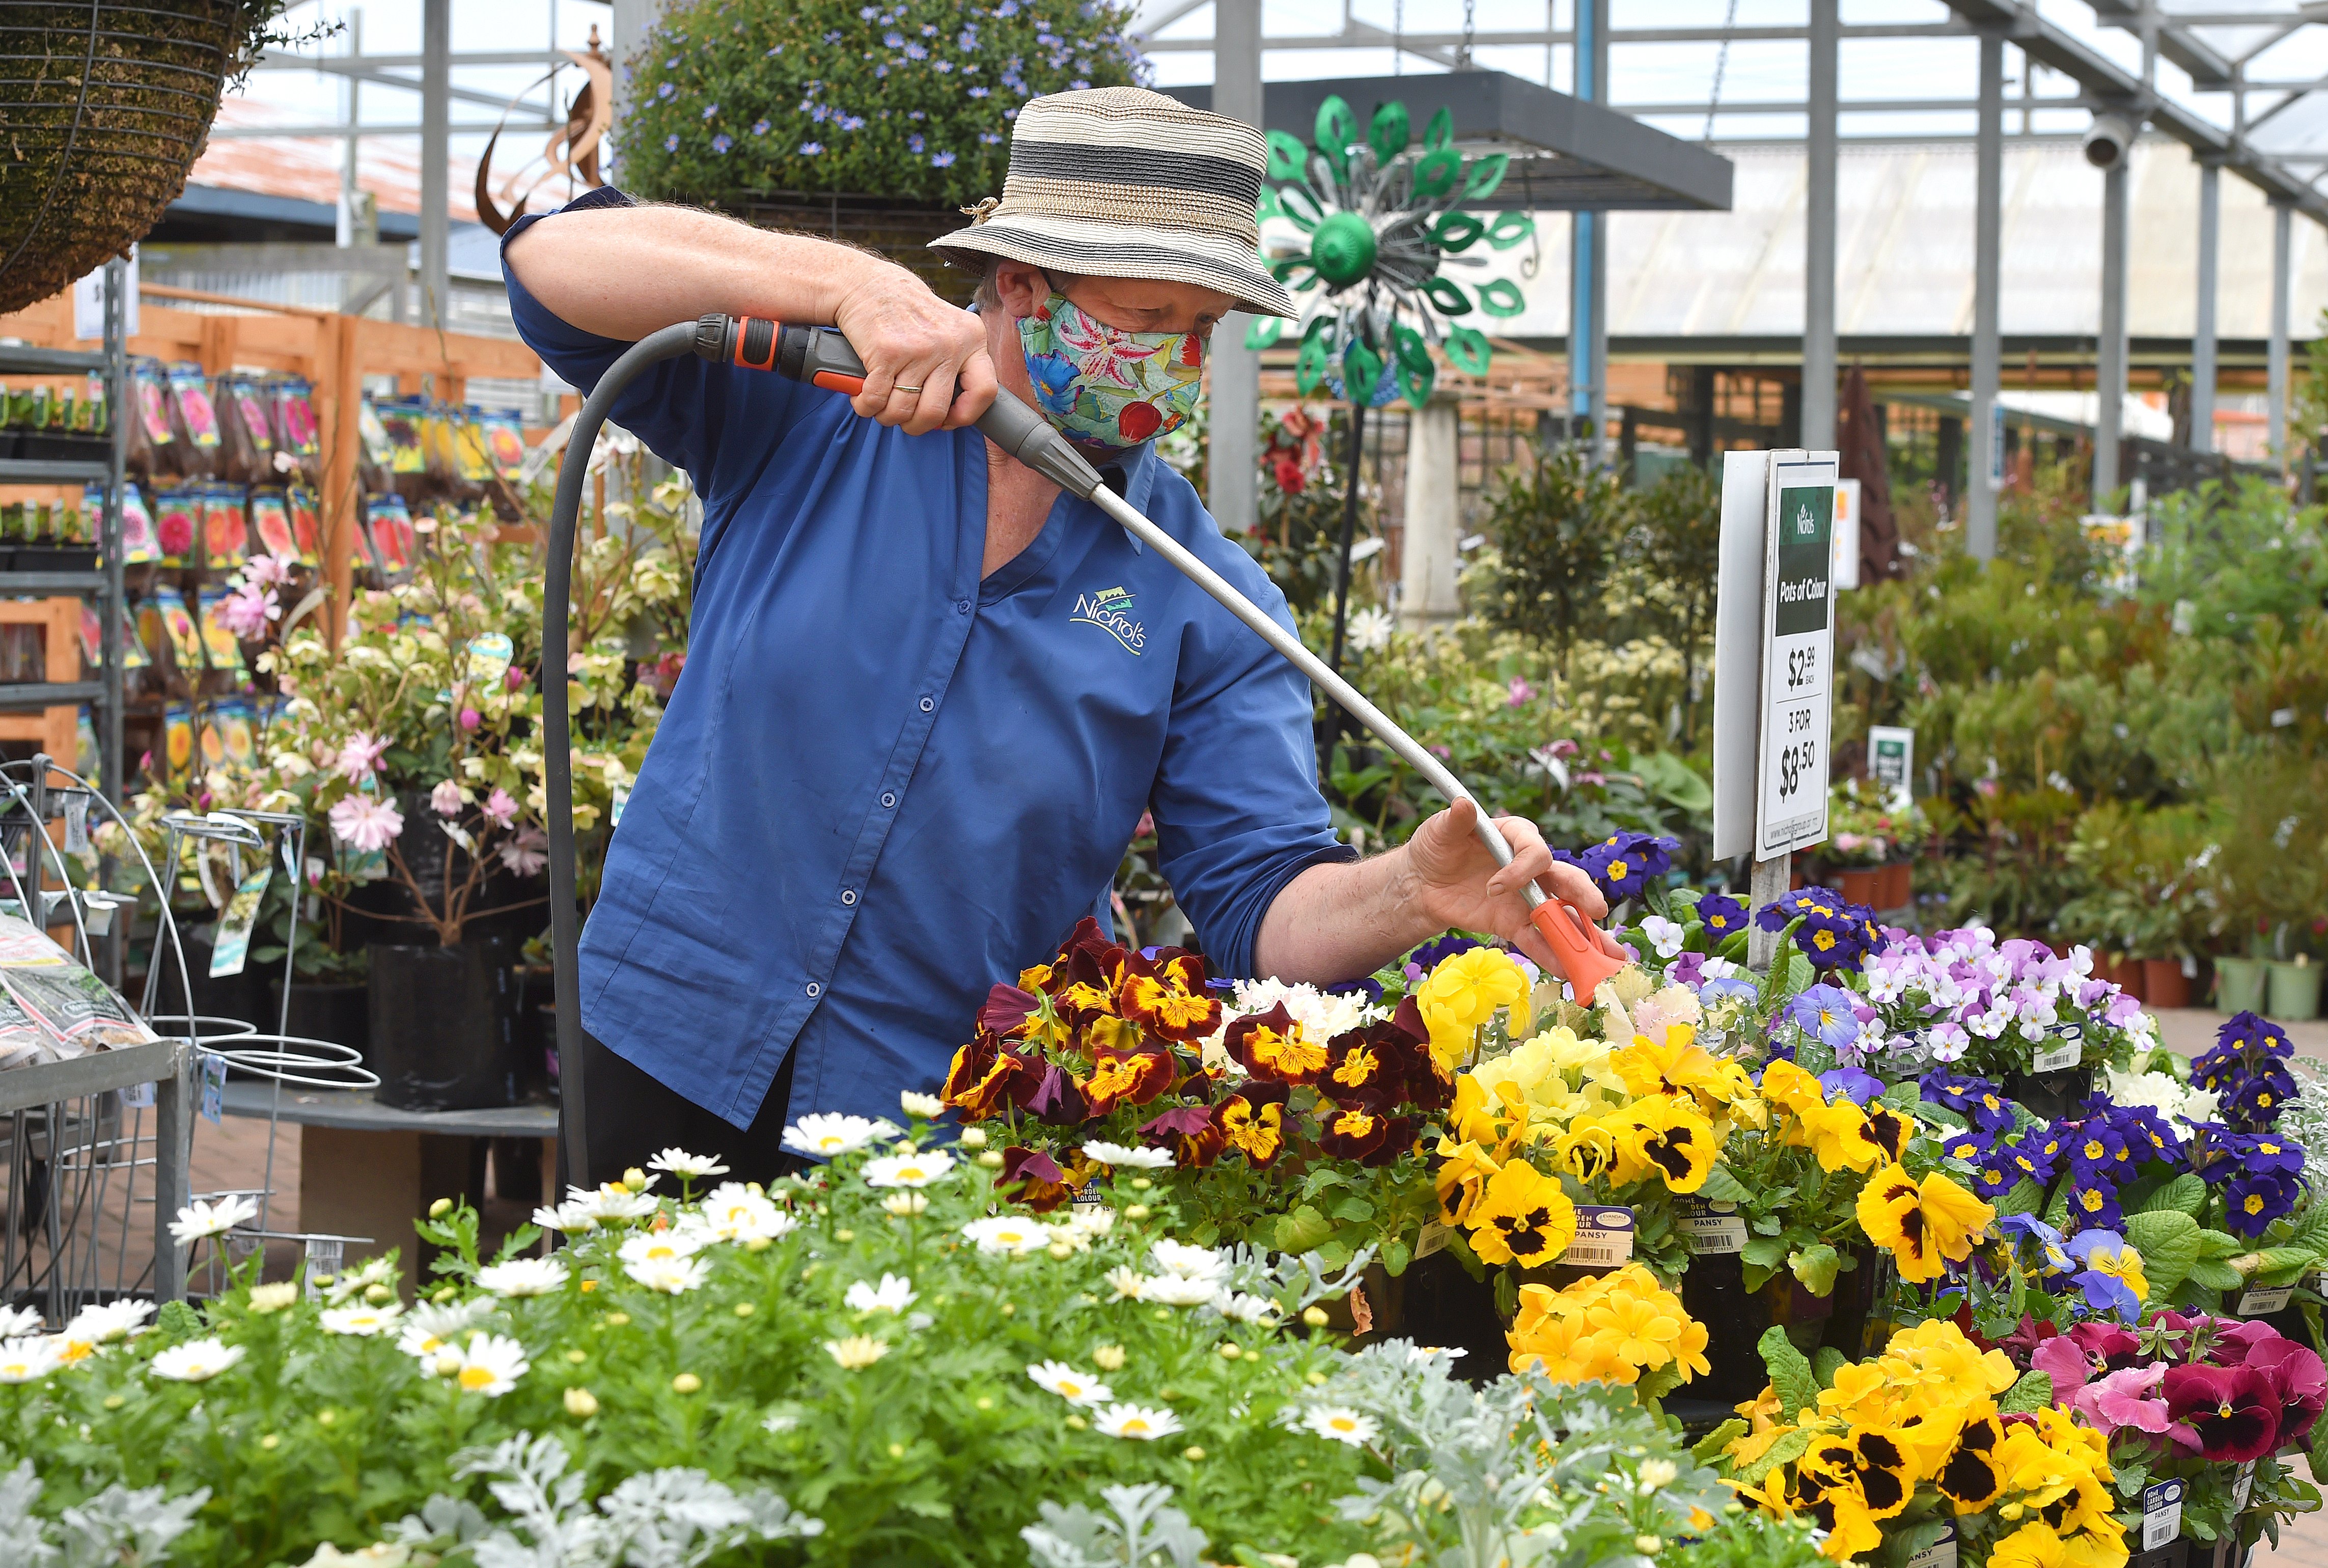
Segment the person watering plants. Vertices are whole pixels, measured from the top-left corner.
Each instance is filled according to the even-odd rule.
[[[1255,249],[1264,139],[1251,127],[1133,88],[1038,98],[1018,116],[1004,192],[934,245],[952,262],[982,269],[975,315],[949,305],[905,268],[846,246],[593,190],[553,215],[521,220],[503,242],[512,313],[523,338],[570,382],[590,389],[631,341],[707,312],[840,326],[868,368],[856,398],[691,357],[655,364],[615,401],[612,417],[691,477],[704,510],[689,658],[613,840],[580,952],[590,1145],[575,1180],[606,1180],[667,1143],[719,1154],[746,1177],[774,1170],[785,1121],[817,1110],[895,1116],[900,1091],[934,1091],[989,986],[1047,956],[1083,915],[1108,923],[1112,875],[1142,813],[1153,810],[1161,868],[1216,972],[1328,983],[1361,974],[1449,926],[1504,933],[1557,972],[1521,900],[1523,878],[1597,919],[1606,906],[1582,873],[1554,862],[1531,822],[1504,820],[1507,869],[1475,840],[1469,803],[1430,818],[1403,847],[1363,861],[1336,838],[1316,782],[1310,689],[1263,642],[1093,507],[1015,462],[970,427],[1002,385],[1039,408],[1127,499],[1290,626],[1282,597],[1151,446],[1195,413],[1208,334],[1231,310],[1296,314]]]

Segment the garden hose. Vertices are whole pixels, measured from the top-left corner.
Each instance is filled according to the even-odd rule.
[[[609,408],[633,378],[650,364],[691,352],[716,362],[769,372],[850,396],[863,388],[864,365],[837,329],[712,315],[661,329],[629,347],[604,374],[577,416],[561,456],[548,544],[542,672],[560,1099],[560,1162],[567,1171],[587,1171],[577,962],[580,913],[577,903],[567,658],[549,655],[567,645],[571,572],[580,500],[591,453]],[[1486,812],[1446,766],[1237,588],[1106,485],[1098,471],[1043,418],[1010,392],[1000,389],[976,427],[1007,454],[1106,513],[1142,546],[1153,549],[1241,621],[1431,784],[1448,802],[1472,801],[1475,833],[1499,866],[1510,864],[1511,850]],[[1521,887],[1533,923],[1561,962],[1579,999],[1589,1000],[1602,981],[1623,966],[1594,945],[1591,924],[1571,906],[1551,901],[1531,881]]]

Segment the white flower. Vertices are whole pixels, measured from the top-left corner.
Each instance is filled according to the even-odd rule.
[[[1281,1003],[1310,1040],[1326,1040],[1344,1032],[1388,1017],[1388,1012],[1350,994],[1327,992],[1307,983],[1288,983],[1270,979],[1237,982],[1234,992],[1234,1005],[1224,1008],[1222,1029],[1204,1043],[1207,1063],[1227,1059],[1217,1053],[1228,1025],[1242,1018],[1263,1012]]]
[[[961,1228],[964,1237],[975,1244],[981,1253],[1020,1254],[1036,1248],[1047,1246],[1052,1239],[1047,1227],[1039,1223],[1012,1216],[997,1216],[975,1220]]]
[[[1156,1169],[1171,1168],[1175,1162],[1169,1151],[1165,1150],[1126,1146],[1094,1141],[1083,1144],[1083,1152],[1092,1160],[1110,1167],[1137,1169]]]
[[[2134,1073],[2107,1066],[2104,1071],[2108,1099],[2120,1106],[2147,1108],[2184,1125],[2212,1120],[2220,1104],[2220,1094],[2180,1083],[2170,1075],[2159,1072]]]
[[[1096,1406],[1112,1399],[1112,1392],[1107,1385],[1062,1362],[1047,1361],[1027,1367],[1028,1376],[1043,1388],[1078,1406]]]
[[[878,1338],[859,1335],[825,1342],[824,1348],[843,1370],[857,1370],[871,1366],[888,1353],[889,1346]]]
[[[719,1241],[741,1244],[758,1239],[777,1240],[796,1227],[798,1221],[763,1194],[756,1193],[744,1184],[729,1182],[719,1185],[704,1199],[697,1220],[703,1233]]]
[[[241,1195],[229,1195],[214,1204],[198,1199],[181,1208],[168,1227],[178,1245],[186,1246],[202,1238],[221,1235],[257,1216],[259,1208],[256,1202]]]
[[[395,1327],[403,1310],[400,1303],[391,1302],[377,1307],[365,1305],[324,1309],[320,1315],[321,1325],[327,1333],[343,1336],[372,1337],[384,1333]]]
[[[521,1257],[478,1268],[474,1282],[482,1289],[502,1298],[535,1297],[553,1293],[564,1286],[569,1275],[565,1263],[557,1257]]]
[[[1119,1403],[1095,1413],[1093,1422],[1094,1430],[1103,1435],[1133,1440],[1150,1441],[1176,1433],[1183,1430],[1178,1418],[1168,1410]]]
[[[1209,1303],[1213,1310],[1225,1319],[1253,1325],[1273,1324],[1279,1316],[1276,1305],[1271,1299],[1248,1293],[1222,1291],[1214,1296]]]
[[[860,1281],[851,1283],[844,1296],[844,1303],[850,1310],[861,1313],[882,1311],[897,1314],[917,1299],[908,1278],[885,1272],[878,1287]]]
[[[598,1220],[586,1203],[579,1200],[570,1200],[554,1207],[541,1207],[532,1211],[531,1223],[541,1229],[563,1233],[586,1233],[598,1228]]]
[[[579,1206],[583,1213],[600,1224],[644,1218],[658,1212],[661,1201],[647,1192],[634,1192],[620,1183],[605,1183],[594,1192],[579,1188],[569,1188],[568,1202]]]
[[[399,1349],[427,1363],[471,1326],[493,1310],[493,1302],[481,1299],[445,1305],[425,1304],[414,1309],[405,1321],[399,1339]]]
[[[934,1120],[941,1116],[946,1108],[943,1101],[940,1096],[911,1091],[903,1091],[900,1094],[901,1108],[908,1116],[929,1120]]]
[[[39,1337],[17,1337],[0,1341],[0,1383],[19,1384],[40,1380],[62,1363],[61,1348],[55,1341]]]
[[[924,1188],[949,1174],[956,1161],[945,1151],[934,1150],[926,1151],[906,1151],[868,1160],[864,1168],[863,1178],[868,1186],[875,1188]]]
[[[1217,1283],[1226,1279],[1228,1264],[1211,1249],[1180,1244],[1169,1239],[1160,1239],[1152,1245],[1150,1259],[1158,1268],[1182,1278]]]
[[[117,1340],[137,1331],[157,1311],[154,1302],[123,1300],[107,1304],[93,1304],[81,1308],[63,1329],[62,1338],[99,1345]],[[30,1327],[37,1327],[40,1319],[35,1311]]]
[[[1148,1277],[1127,1266],[1117,1266],[1104,1276],[1105,1282],[1113,1290],[1113,1299],[1142,1300],[1151,1282]]]
[[[227,1347],[217,1338],[206,1338],[166,1347],[155,1354],[148,1368],[153,1376],[171,1381],[204,1382],[236,1365],[246,1355],[243,1346]]]
[[[1653,914],[1643,917],[1640,927],[1642,935],[1647,939],[1660,958],[1670,960],[1677,956],[1683,949],[1685,937],[1682,926],[1673,921]]]
[[[667,1230],[637,1233],[626,1239],[618,1249],[618,1256],[625,1264],[642,1263],[652,1261],[690,1258],[706,1244],[706,1235],[690,1228],[675,1228]]]
[[[903,1218],[917,1216],[926,1211],[929,1200],[925,1195],[918,1191],[907,1189],[891,1193],[881,1200],[882,1209],[892,1216]]]
[[[670,1253],[662,1253],[639,1261],[626,1263],[624,1272],[634,1282],[649,1289],[663,1293],[678,1295],[699,1287],[709,1275],[706,1266],[700,1259]]]
[[[1166,1274],[1146,1280],[1140,1299],[1167,1306],[1193,1307],[1211,1304],[1219,1287],[1214,1280],[1194,1279],[1176,1274]]]
[[[450,1374],[462,1391],[496,1398],[512,1390],[530,1367],[522,1345],[513,1338],[480,1332],[473,1333],[466,1350],[461,1354],[457,1368]]]
[[[1721,979],[1736,978],[1745,972],[1734,960],[1715,955],[1707,957],[1701,966],[1701,973],[1706,979]]]
[[[728,1173],[728,1168],[713,1157],[694,1155],[674,1146],[664,1150],[646,1162],[648,1169],[664,1172],[687,1179],[701,1179]]]
[[[383,1255],[371,1258],[359,1269],[343,1272],[331,1282],[326,1295],[327,1304],[338,1305],[367,1291],[374,1285],[393,1286],[396,1282],[396,1269],[392,1260]]]
[[[1069,1206],[1065,1216],[1055,1222],[1054,1231],[1075,1243],[1080,1250],[1087,1248],[1090,1242],[1108,1234],[1116,1223],[1118,1211],[1103,1204],[1076,1204]]]
[[[1351,613],[1346,627],[1346,636],[1349,646],[1356,652],[1369,654],[1380,652],[1389,645],[1394,625],[1394,618],[1389,612],[1376,606],[1367,606]]]
[[[1379,1424],[1375,1420],[1346,1407],[1324,1406],[1307,1411],[1301,1418],[1301,1425],[1315,1434],[1356,1447],[1372,1441],[1379,1432]]]
[[[806,1114],[783,1131],[782,1148],[821,1158],[831,1158],[852,1152],[878,1138],[895,1137],[900,1130],[885,1120],[828,1113]]]

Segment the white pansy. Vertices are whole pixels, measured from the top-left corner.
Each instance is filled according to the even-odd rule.
[[[699,1288],[709,1276],[704,1262],[698,1258],[668,1253],[660,1253],[637,1261],[625,1263],[624,1272],[635,1282],[659,1292],[676,1295]]]
[[[1108,1385],[1068,1365],[1058,1361],[1047,1361],[1028,1366],[1027,1376],[1038,1385],[1075,1405],[1093,1406],[1104,1404],[1114,1397]]]
[[[243,1346],[228,1347],[213,1336],[171,1346],[156,1353],[149,1366],[151,1376],[169,1381],[201,1382],[209,1380],[239,1363],[246,1354]]]
[[[1307,1411],[1301,1418],[1301,1425],[1312,1433],[1356,1447],[1372,1441],[1380,1432],[1379,1423],[1370,1417],[1345,1407],[1323,1406]]]
[[[745,1243],[758,1239],[777,1240],[796,1227],[797,1221],[768,1197],[743,1184],[731,1182],[719,1185],[703,1200],[697,1220],[703,1233],[721,1242]]]
[[[1096,1413],[1093,1420],[1094,1430],[1103,1435],[1138,1441],[1151,1441],[1177,1433],[1182,1430],[1179,1421],[1169,1410],[1120,1404],[1111,1405]]]
[[[943,1100],[936,1095],[904,1090],[900,1094],[901,1109],[909,1116],[933,1121],[941,1116],[946,1109]]]
[[[463,1392],[497,1397],[512,1390],[530,1367],[522,1345],[513,1338],[480,1332],[473,1333],[466,1349],[461,1353],[457,1367],[449,1375]]]
[[[1725,979],[1737,978],[1745,972],[1742,967],[1733,960],[1716,955],[1707,957],[1701,967],[1701,973],[1706,979]]]
[[[718,1161],[716,1157],[696,1155],[678,1148],[665,1148],[647,1162],[647,1168],[687,1179],[702,1179],[728,1173],[729,1168]]]
[[[559,1291],[568,1281],[568,1272],[565,1263],[557,1257],[517,1257],[505,1262],[482,1266],[476,1271],[475,1284],[494,1295],[506,1298],[537,1297]]]
[[[783,1131],[782,1147],[806,1155],[828,1159],[854,1152],[878,1138],[895,1137],[900,1130],[886,1120],[829,1113],[806,1114]]]
[[[1225,1279],[1228,1268],[1227,1263],[1209,1248],[1190,1245],[1161,1238],[1151,1246],[1150,1260],[1159,1269],[1183,1278],[1217,1283]]]
[[[844,1294],[844,1303],[850,1310],[861,1313],[879,1311],[897,1314],[917,1299],[908,1278],[885,1272],[877,1287],[860,1280],[852,1283]]]
[[[1653,914],[1645,916],[1640,925],[1641,934],[1648,941],[1660,958],[1669,960],[1677,956],[1683,950],[1685,936],[1683,926],[1671,920]]]
[[[925,1188],[948,1175],[956,1164],[952,1155],[939,1150],[921,1151],[908,1150],[868,1160],[863,1169],[863,1179],[868,1186],[878,1188]]]
[[[324,1309],[320,1314],[321,1326],[328,1334],[353,1337],[375,1337],[396,1328],[403,1311],[400,1303],[391,1302],[378,1306],[362,1305]]]
[[[220,1235],[256,1217],[259,1209],[256,1202],[241,1195],[229,1195],[213,1203],[197,1199],[182,1207],[168,1227],[175,1242],[183,1247],[203,1238]]]
[[[1248,1293],[1220,1291],[1211,1300],[1208,1305],[1224,1318],[1253,1325],[1272,1325],[1278,1320],[1279,1313],[1275,1302],[1268,1298]]]
[[[1014,1216],[998,1216],[975,1220],[962,1227],[962,1235],[975,1244],[981,1253],[1019,1254],[1050,1244],[1049,1228],[1039,1222]]]
[[[1083,1151],[1087,1158],[1098,1163],[1114,1168],[1136,1169],[1157,1169],[1172,1168],[1175,1163],[1169,1150],[1122,1145],[1093,1140],[1083,1144]]]
[[[84,1306],[67,1325],[62,1337],[68,1339],[95,1344],[109,1343],[137,1332],[157,1311],[155,1302],[122,1300],[114,1302]],[[36,1327],[40,1319],[35,1312],[32,1322]]]
[[[45,1376],[62,1364],[63,1357],[57,1341],[39,1337],[17,1337],[0,1341],[0,1384],[20,1384],[34,1381]]]

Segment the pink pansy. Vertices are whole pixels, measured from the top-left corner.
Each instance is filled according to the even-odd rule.
[[[507,827],[518,813],[518,803],[503,789],[497,786],[491,793],[482,808],[485,815],[502,827]]]
[[[380,850],[400,835],[403,826],[403,816],[392,803],[362,795],[352,795],[333,805],[327,816],[335,837],[361,851],[371,852]]]
[[[333,764],[335,770],[352,782],[361,783],[364,778],[377,770],[388,746],[387,739],[358,731],[343,743]]]
[[[447,817],[457,815],[464,803],[458,784],[449,778],[440,782],[432,791],[430,800],[432,807],[438,814]]]
[[[2089,1319],[2075,1325],[2068,1331],[2068,1337],[2098,1361],[2123,1365],[2139,1350],[2139,1341],[2132,1332],[2115,1324]]]
[[[2074,1393],[2083,1388],[2093,1370],[2088,1352],[2066,1336],[2045,1339],[2030,1353],[2031,1369],[2045,1373],[2051,1378],[2056,1405],[2068,1405]]]
[[[2171,1425],[2167,1403],[2156,1394],[2164,1373],[2164,1363],[2117,1371],[2076,1391],[2070,1404],[2090,1424],[2107,1437],[2123,1427],[2155,1435],[2167,1433]],[[2194,1433],[2184,1446],[2196,1447]]]

